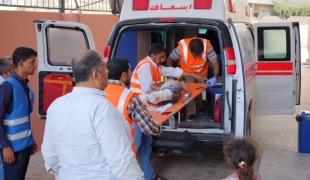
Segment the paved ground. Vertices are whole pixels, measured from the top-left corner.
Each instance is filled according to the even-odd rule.
[[[255,170],[260,172],[264,180],[274,179],[289,180],[299,179],[306,180],[310,180],[310,154],[301,154],[297,153],[298,131],[298,124],[295,120],[295,114],[290,116],[256,116],[252,123],[252,137],[259,145],[259,149],[260,157],[255,165]],[[156,172],[172,180],[196,180],[200,179],[217,180],[222,179],[233,172],[234,170],[226,164],[221,153],[204,153],[202,158],[175,156],[160,157],[154,154],[152,155],[151,160]],[[26,180],[52,180],[54,177],[46,173],[41,153],[40,152],[31,157],[30,163],[27,174]],[[296,112],[300,112],[300,110],[310,110],[310,65],[302,65],[302,84],[301,105],[296,107]],[[304,62],[306,57],[305,49],[303,49],[302,61]]]

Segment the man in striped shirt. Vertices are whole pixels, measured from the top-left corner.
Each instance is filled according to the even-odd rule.
[[[213,77],[209,79],[206,83],[210,84],[209,88],[215,85],[219,72],[219,64],[217,59],[217,55],[212,46],[209,40],[197,37],[189,38],[183,39],[178,42],[178,46],[172,51],[170,55],[167,59],[167,66],[172,66],[174,61],[178,61],[182,70],[203,75],[207,77],[208,73],[209,60],[211,63],[209,64],[213,66]],[[203,107],[202,96],[200,95],[196,97],[196,98],[186,105],[186,117],[188,121],[192,121],[196,119],[196,109],[199,114],[205,114],[206,110]],[[186,82],[204,83],[203,81],[197,80],[191,77],[185,77]]]
[[[152,136],[160,136],[162,133],[162,125],[154,120],[150,113],[145,108],[140,98],[135,94],[132,95],[128,94],[127,97],[123,97],[123,100],[119,100],[119,104],[121,101],[123,105],[118,104],[118,109],[120,110],[119,106],[123,106],[126,110],[122,112],[124,116],[129,118],[133,120],[137,124],[135,128],[134,139],[134,144],[136,151],[141,150],[141,162],[142,166],[141,168],[144,174],[144,177],[146,180],[151,179],[159,179],[164,180],[165,178],[158,175],[154,173],[154,170],[149,160],[152,149],[152,144],[153,140]],[[107,67],[109,71],[108,76],[108,85],[105,91],[111,97],[106,99],[119,97],[117,89],[121,87],[122,89],[126,88],[130,83],[132,73],[129,61],[124,58],[112,58],[107,63]],[[127,98],[130,98],[127,104]],[[121,93],[122,95],[125,93]]]

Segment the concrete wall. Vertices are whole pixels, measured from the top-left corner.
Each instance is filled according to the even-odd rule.
[[[0,11],[0,21],[1,27],[0,36],[1,44],[0,53],[0,57],[9,55],[10,57],[16,47],[22,46],[29,47],[37,50],[37,46],[36,39],[35,29],[33,21],[38,19],[61,20],[81,22],[89,26],[93,36],[95,43],[96,48],[99,52],[103,52],[104,48],[106,44],[111,31],[113,27],[119,19],[119,15],[107,15],[99,14],[101,15],[89,14],[81,14],[80,16],[77,14],[48,13],[44,12],[35,12],[13,11]],[[31,116],[31,122],[35,139],[35,140],[40,148],[42,142],[45,123],[45,120],[40,120],[37,114],[37,98],[34,105],[34,110]],[[29,77],[31,87],[37,94],[37,71],[34,75]]]
[[[262,13],[268,11],[269,14],[272,15],[273,15],[273,11],[272,10],[273,6],[272,5],[256,4],[254,6],[254,14],[257,13],[258,15],[258,16]]]

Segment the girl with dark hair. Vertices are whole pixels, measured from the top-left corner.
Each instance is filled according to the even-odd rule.
[[[231,166],[233,166],[236,170],[236,172],[230,175],[225,179],[228,180],[261,180],[260,174],[254,173],[254,169],[253,167],[254,163],[258,156],[258,152],[257,152],[255,147],[256,143],[248,138],[239,138],[232,136],[231,137],[224,141],[223,153],[224,153],[225,158]]]

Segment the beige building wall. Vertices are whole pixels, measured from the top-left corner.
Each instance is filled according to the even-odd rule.
[[[273,14],[273,9],[272,11],[273,6],[271,5],[255,4],[254,5],[254,9],[253,13],[254,11],[254,16],[257,17],[263,13],[270,13],[268,14],[272,16]],[[250,4],[250,8],[252,5],[253,4]]]
[[[0,11],[0,22],[1,26],[0,41],[1,39],[0,57],[5,56],[11,56],[13,52],[17,47],[22,46],[28,47],[37,50],[37,47],[35,29],[34,20],[42,20],[46,19],[51,20],[65,20],[70,21],[81,22],[89,26],[93,36],[95,42],[96,50],[103,53],[104,48],[106,44],[111,31],[113,27],[119,20],[119,15],[107,15],[99,14],[101,15],[91,14],[81,14],[80,16],[77,14],[67,14],[57,13],[37,12],[13,11]],[[38,116],[37,108],[38,109],[37,99],[35,99],[34,110],[31,116],[31,122],[35,139],[35,140],[40,148],[41,146],[44,132],[45,120],[41,120]],[[31,87],[35,93],[35,98],[37,98],[37,87],[38,81],[37,70],[34,75],[29,77]]]

